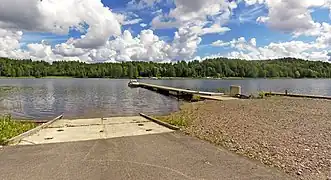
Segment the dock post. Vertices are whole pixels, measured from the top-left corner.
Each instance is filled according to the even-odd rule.
[[[231,85],[230,88],[230,96],[234,97],[235,96],[239,94],[241,94],[241,86],[237,86]]]

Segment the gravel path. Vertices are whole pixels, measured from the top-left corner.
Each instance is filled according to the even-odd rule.
[[[219,102],[215,101],[207,101],[190,104],[185,104],[180,111],[172,114],[166,118],[181,118],[186,120],[188,125],[182,130],[189,134],[223,146],[230,150],[248,157],[259,160],[265,164],[279,168],[299,179],[322,179],[327,180],[331,179],[331,101],[297,98],[289,98],[274,97],[260,100],[236,100]]]

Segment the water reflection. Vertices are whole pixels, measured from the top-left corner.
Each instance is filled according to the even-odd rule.
[[[0,86],[30,87],[25,90],[9,93],[0,99],[0,114],[5,113],[10,113],[19,118],[42,119],[50,119],[62,113],[68,118],[96,117],[105,116],[113,116],[136,115],[141,112],[149,114],[164,114],[178,110],[178,102],[176,98],[169,97],[141,88],[136,88],[132,89],[127,87],[128,80],[90,79],[0,79]],[[143,80],[143,81],[156,84],[192,89],[208,91],[215,91],[220,87],[227,88],[231,85],[242,85],[243,93],[248,94],[261,90],[272,91],[282,91],[289,90],[289,92],[325,95],[331,95],[331,80],[327,79],[301,79],[297,80],[289,79],[277,79],[273,80],[261,79],[229,80],[194,80],[187,79],[183,80]]]
[[[193,89],[193,90],[197,89],[205,91],[217,91],[218,87],[227,88],[231,85],[240,85],[242,88],[242,92],[246,94],[255,93],[258,91],[270,91],[283,92],[287,90],[294,93],[303,93],[317,95],[327,95],[331,96],[331,79],[254,79],[232,80],[203,80],[185,79],[182,80],[144,80],[144,82],[162,85],[167,85],[175,87],[186,88]]]
[[[68,118],[89,117],[112,116],[135,115],[141,112],[151,114],[164,114],[178,109],[178,102],[172,98],[168,97],[143,89],[132,89],[127,87],[128,80],[89,79],[0,79],[1,85],[17,86],[22,87],[32,87],[31,91],[22,91],[7,95],[1,102],[1,106],[5,108],[0,109],[1,113],[11,113],[15,116],[20,118],[49,119],[62,113]]]

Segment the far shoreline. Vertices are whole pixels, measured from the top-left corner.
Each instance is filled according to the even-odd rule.
[[[61,76],[54,76],[36,77],[32,76],[12,77],[0,76],[0,79],[114,79],[114,80],[118,79],[127,80],[131,79],[146,80],[259,80],[263,79],[268,80],[302,80],[307,79],[318,80],[323,79],[327,80],[331,79],[331,78],[299,78],[283,77],[275,78],[277,77],[271,78],[264,78],[256,77],[258,78],[244,77],[225,77],[221,78],[209,77],[141,77],[131,78],[127,77],[121,78],[99,77],[81,77]]]

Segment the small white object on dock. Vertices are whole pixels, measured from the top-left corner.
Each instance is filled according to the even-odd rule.
[[[239,94],[241,94],[241,86],[239,86],[231,85],[230,88],[230,96],[234,97],[235,96]]]

